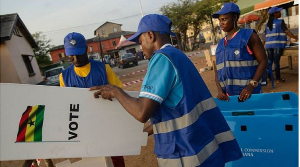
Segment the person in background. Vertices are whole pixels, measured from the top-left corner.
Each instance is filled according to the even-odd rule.
[[[121,89],[113,85],[100,86],[91,88],[90,90],[97,90],[94,94],[94,98],[99,98],[99,94],[104,99],[109,99],[116,98],[121,104],[134,118],[143,123],[151,119],[152,126],[146,128],[149,135],[154,133],[155,145],[154,152],[157,156],[159,166],[168,167],[179,167],[186,166],[193,167],[197,166],[206,167],[224,167],[226,162],[237,160],[242,157],[241,151],[236,140],[218,107],[201,77],[198,71],[188,57],[182,52],[171,45],[170,35],[176,35],[170,30],[172,22],[165,15],[151,14],[143,17],[140,22],[138,28],[137,33],[127,39],[141,44],[144,55],[149,61],[147,72],[138,98],[131,97]]]
[[[272,66],[274,61],[275,68],[276,84],[280,83],[285,82],[285,79],[281,78],[280,71],[280,59],[284,49],[286,45],[287,40],[286,35],[298,41],[298,38],[289,31],[283,19],[277,19],[281,17],[281,12],[282,8],[274,7],[273,7],[269,9],[269,19],[266,25],[265,33],[266,35],[264,40],[262,41],[265,43],[265,47],[267,51],[268,55],[268,60]]]
[[[69,87],[88,88],[96,86],[105,85],[110,84],[115,85],[120,88],[123,86],[122,83],[108,64],[104,64],[103,62],[88,59],[87,50],[87,44],[85,39],[83,35],[79,33],[74,32],[68,34],[64,39],[64,43],[65,53],[73,64],[66,69],[67,70],[63,70],[59,77],[60,81],[60,87]],[[112,156],[112,161],[115,167],[125,167],[123,156]]]
[[[212,15],[213,18],[218,18],[222,30],[228,34],[225,37],[219,41],[216,51],[216,65],[214,65],[215,76],[215,80],[218,91],[218,95],[217,98],[221,100],[229,100],[229,96],[238,95],[240,100],[244,101],[250,97],[253,94],[261,93],[261,85],[260,81],[267,68],[268,63],[266,54],[262,43],[256,32],[252,29],[240,29],[237,25],[240,13],[239,7],[233,3],[224,3],[224,4],[220,11]]]
[[[38,160],[40,163],[41,159],[35,159],[37,160],[32,159],[34,160],[25,160],[22,166],[22,167],[26,167],[39,166]],[[46,167],[54,167],[53,163],[51,159],[44,159],[44,161],[46,165]]]

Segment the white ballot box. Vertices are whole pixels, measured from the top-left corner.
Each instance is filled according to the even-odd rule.
[[[10,160],[58,158],[65,158],[88,157],[110,156],[139,155],[142,146],[146,145],[147,139],[147,133],[143,133],[143,124],[134,119],[120,104],[116,99],[112,101],[94,98],[93,94],[94,92],[84,88],[66,88],[47,86],[43,86],[19,84],[8,84],[0,83],[0,90],[1,99],[0,112],[0,161]],[[129,95],[137,97],[139,92],[127,92]]]

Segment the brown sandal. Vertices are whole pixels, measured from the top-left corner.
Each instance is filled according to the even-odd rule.
[[[285,82],[285,79],[281,78],[282,79],[276,80],[276,84],[282,83]]]

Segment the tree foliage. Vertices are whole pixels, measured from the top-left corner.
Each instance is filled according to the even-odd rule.
[[[256,32],[262,31],[261,30],[261,29],[263,25],[268,19],[269,18],[268,9],[263,9],[265,10],[261,10],[256,12],[260,18],[260,19],[255,28]]]
[[[195,4],[195,14],[201,16],[201,17],[204,21],[205,22],[209,23],[211,26],[211,30],[213,34],[213,43],[216,43],[216,31],[217,29],[215,27],[212,16],[213,14],[214,13],[220,10],[223,4],[229,2],[237,2],[237,0],[200,0],[202,1],[197,0]]]
[[[216,43],[216,29],[213,23],[212,14],[218,11],[222,7],[223,3],[230,2],[235,2],[238,0],[182,0],[178,0],[178,3],[173,3],[163,6],[160,10],[163,14],[167,16],[172,20],[173,24],[172,28],[176,34],[178,43],[181,50],[187,50],[187,31],[190,27],[194,31],[194,35],[192,38],[193,41],[195,41],[201,30],[201,25],[204,23],[209,23],[212,28],[211,30],[213,34],[214,43]],[[193,50],[195,46],[192,46]]]
[[[189,22],[190,24],[192,20],[191,17],[193,13],[192,8],[194,1],[192,0],[178,0],[178,3],[171,3],[162,7],[161,7],[160,11],[165,15],[169,17],[172,21],[172,28],[176,34],[176,36],[178,43],[179,49],[184,50],[186,50],[187,42],[187,37],[186,33],[189,27]]]
[[[37,44],[38,47],[34,48],[33,49],[35,55],[39,66],[40,68],[48,65],[52,64],[52,61],[50,59],[50,48],[54,47],[51,45],[50,44],[51,40],[46,38],[46,34],[45,36],[42,32],[37,32],[33,34],[32,35],[34,39]]]

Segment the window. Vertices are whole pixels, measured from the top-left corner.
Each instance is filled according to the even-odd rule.
[[[292,8],[291,6],[292,10],[292,15],[290,16],[295,16],[296,14],[296,9],[294,5]]]
[[[91,46],[89,46],[89,51],[92,52],[93,51],[93,47]]]
[[[26,66],[27,70],[29,74],[29,77],[36,75],[35,74],[32,66],[31,61],[33,58],[33,56],[23,55],[22,56],[23,60]],[[32,58],[29,58],[30,57]]]
[[[102,34],[103,35],[105,35],[105,31],[103,29]]]
[[[102,42],[101,44],[101,48],[104,49],[105,47],[105,46]]]
[[[116,27],[114,27],[113,30],[113,32],[117,32],[118,31]]]
[[[114,41],[112,41],[113,46],[116,46],[116,42]]]
[[[16,25],[13,30],[13,34],[17,36],[22,37],[20,33],[19,29]]]
[[[62,53],[59,53],[58,55],[60,59],[65,57],[65,55],[62,51]]]
[[[284,8],[281,13],[282,13],[282,17],[287,17],[287,12]]]
[[[291,7],[289,8],[288,9],[288,16],[292,16],[292,12],[293,14],[292,10],[293,12],[292,7]]]

